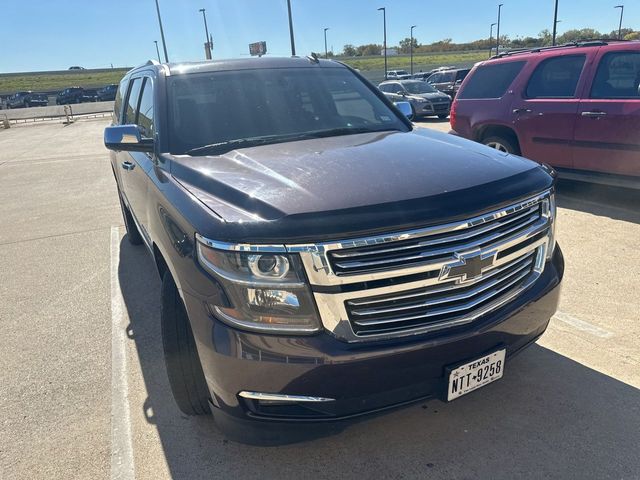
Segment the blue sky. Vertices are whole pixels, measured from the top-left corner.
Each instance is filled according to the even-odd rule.
[[[156,56],[153,40],[160,40],[154,0],[3,0],[0,26],[0,72],[66,69],[73,64],[93,68],[136,65]],[[495,22],[498,0],[437,1],[433,0],[292,0],[297,54],[324,50],[323,27],[329,27],[328,44],[338,53],[345,44],[382,43],[382,14],[375,9],[382,6],[387,7],[388,44],[393,45],[408,35],[411,24],[419,25],[414,32],[420,43],[429,43],[447,37],[459,42],[488,37],[490,23]],[[248,55],[248,43],[265,39],[271,55],[289,55],[289,46],[286,0],[160,0],[170,61],[203,59],[204,28],[199,8],[206,8],[209,28],[214,38],[214,58],[228,58]],[[559,0],[559,32],[573,28],[591,27],[607,33],[617,28],[620,10],[612,8],[625,0]],[[512,37],[534,35],[544,28],[551,28],[554,0],[499,0],[503,3],[501,32]],[[626,0],[624,27],[640,29],[640,2]]]

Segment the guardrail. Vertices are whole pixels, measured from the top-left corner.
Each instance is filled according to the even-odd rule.
[[[110,116],[113,110],[113,102],[96,102],[82,104],[58,106],[36,107],[32,107],[23,109],[7,110],[3,111],[2,116],[2,127],[7,128],[11,125],[48,121],[61,120],[65,123],[71,123],[77,118],[89,119],[90,118],[102,118]]]

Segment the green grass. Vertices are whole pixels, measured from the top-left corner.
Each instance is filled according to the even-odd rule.
[[[40,74],[36,73],[31,74],[27,73],[12,75],[4,75],[0,76],[0,93],[11,93],[22,90],[45,91],[60,90],[72,86],[78,86],[90,88],[95,87],[101,87],[107,84],[118,83],[129,69],[113,69],[102,71],[84,71],[76,72],[44,73]]]
[[[112,70],[85,71],[9,74],[0,75],[0,93],[5,94],[23,90],[44,91],[55,91],[71,86],[79,86],[89,88],[101,87],[107,84],[118,83],[124,75],[128,69],[110,69]],[[469,66],[488,57],[488,52],[482,51],[473,51],[471,52],[455,52],[420,54],[414,55],[414,71],[425,70],[444,65]],[[373,57],[336,57],[336,59],[362,71],[384,71],[384,57],[380,56]],[[410,60],[408,55],[388,56],[388,69],[408,69]]]
[[[477,62],[488,58],[488,51],[473,51],[469,52],[435,53],[414,55],[414,70],[429,68],[445,65],[461,66],[466,65],[471,65]],[[373,70],[384,70],[384,56],[374,57],[336,57],[336,59],[362,71]],[[388,69],[408,69],[410,61],[409,55],[402,55],[398,56],[388,56]]]

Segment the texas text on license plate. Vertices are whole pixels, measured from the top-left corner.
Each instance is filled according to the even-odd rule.
[[[450,401],[499,379],[503,376],[506,350],[502,349],[462,365],[450,370],[448,385],[447,400]]]

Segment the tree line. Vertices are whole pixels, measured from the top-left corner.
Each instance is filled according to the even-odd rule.
[[[488,50],[496,45],[496,39],[491,39],[486,38],[464,43],[454,43],[450,37],[428,44],[421,44],[413,37],[413,54],[459,51]],[[548,46],[552,45],[552,33],[546,29],[540,32],[537,37],[528,36],[511,38],[506,35],[500,35],[500,46],[508,49],[529,48]],[[618,39],[618,29],[606,34],[590,28],[569,30],[556,37],[556,44],[561,44],[590,39]],[[382,51],[382,44],[368,44],[356,46],[347,43],[343,48],[342,56],[351,57],[380,55]],[[410,53],[412,40],[408,37],[399,42],[397,46],[389,46],[389,48],[396,48],[399,53],[406,54]],[[626,28],[620,31],[624,40],[640,40],[640,31]],[[330,52],[331,57],[334,52]]]

